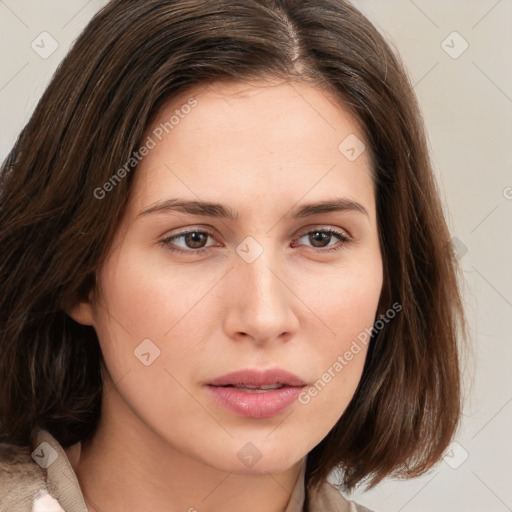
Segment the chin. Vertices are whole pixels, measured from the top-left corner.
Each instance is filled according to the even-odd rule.
[[[259,475],[264,476],[270,474],[277,474],[282,473],[290,469],[293,465],[298,463],[305,455],[295,454],[293,449],[286,450],[282,445],[276,448],[267,450],[264,447],[260,449],[256,448],[257,444],[249,441],[235,452],[236,459],[234,463],[230,461],[228,470],[236,474],[245,475]]]

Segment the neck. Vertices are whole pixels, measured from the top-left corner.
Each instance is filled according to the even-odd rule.
[[[91,441],[82,443],[80,458],[77,464],[76,472],[89,512],[123,512],[127,510],[150,510],[154,512],[212,512],[221,510],[225,512],[255,512],[263,510],[267,512],[294,512],[300,510],[300,497],[291,495],[306,461],[305,457],[283,472],[271,474],[242,474],[227,472],[203,462],[171,445],[132,414],[127,416],[127,408],[114,388],[104,399],[102,416],[95,436]]]

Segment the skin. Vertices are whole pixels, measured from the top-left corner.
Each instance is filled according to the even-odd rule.
[[[199,102],[144,158],[136,170],[131,197],[108,256],[97,275],[98,288],[68,312],[76,321],[95,327],[107,365],[102,415],[97,434],[91,442],[83,445],[77,475],[90,510],[117,512],[128,510],[224,512],[285,511],[305,457],[328,433],[346,409],[360,379],[366,353],[365,347],[307,404],[296,403],[273,418],[245,418],[228,411],[211,399],[204,386],[207,381],[241,368],[282,368],[296,374],[311,386],[348,350],[358,334],[374,324],[383,277],[370,158],[367,150],[351,162],[337,148],[350,133],[364,141],[363,133],[346,108],[318,87],[306,83],[263,81],[248,84],[221,82],[191,89],[169,101],[148,130],[147,135],[192,96]],[[140,212],[158,202],[174,197],[219,202],[239,212],[235,221],[168,210],[140,216]],[[368,212],[339,211],[298,218],[288,217],[295,205],[340,197],[359,202]],[[160,349],[160,356],[146,367],[133,352],[147,338]],[[264,251],[250,264],[235,249],[250,235]],[[249,468],[236,455],[249,442],[256,447],[262,458]],[[323,243],[314,237],[314,229],[334,228],[347,234],[352,241],[344,244],[331,234]],[[211,233],[198,241],[181,237],[165,245],[159,241],[191,228]],[[186,255],[169,251],[169,244],[190,252]],[[342,247],[338,251],[324,252],[334,246]],[[208,252],[192,254],[202,247]]]

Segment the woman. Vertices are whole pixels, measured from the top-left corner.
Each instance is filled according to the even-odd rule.
[[[340,489],[348,493],[360,482],[372,487],[389,475],[414,478],[437,463],[456,431],[461,407],[457,340],[465,328],[454,255],[429,160],[425,134],[415,97],[402,65],[375,28],[352,6],[341,0],[223,0],[215,3],[196,0],[113,0],[93,18],[65,58],[3,166],[1,174],[0,410],[3,510],[118,511],[122,510],[275,511],[366,510],[348,500],[326,479],[333,469],[341,469]]]

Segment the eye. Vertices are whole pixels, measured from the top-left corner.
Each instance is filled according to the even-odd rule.
[[[311,230],[301,235],[297,240],[307,237],[307,240],[313,244],[312,247],[316,252],[324,253],[338,250],[342,248],[351,241],[350,237],[345,232],[332,228],[323,228]],[[333,238],[337,239],[339,242],[329,245],[333,240]],[[295,245],[296,240],[292,241]],[[322,249],[326,247],[328,249]]]
[[[204,244],[208,239],[208,237],[213,237],[209,232],[196,229],[179,233],[161,240],[161,244],[165,245],[167,249],[173,252],[177,252],[189,254],[197,254],[209,251]],[[176,245],[174,242],[182,238],[185,244],[185,250]]]

